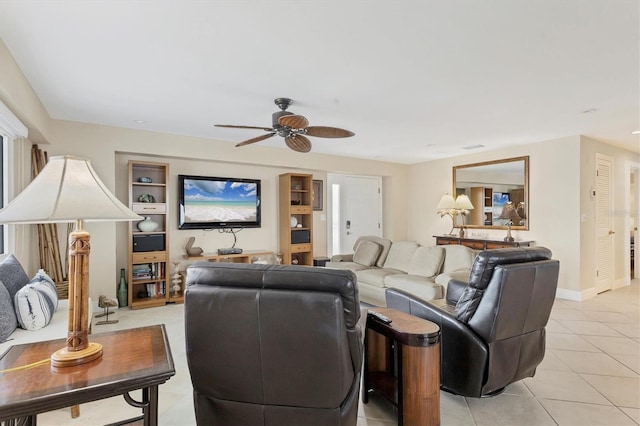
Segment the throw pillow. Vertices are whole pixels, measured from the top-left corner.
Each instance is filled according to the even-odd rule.
[[[55,285],[49,276],[41,269],[29,283],[17,292],[14,301],[16,316],[21,328],[33,331],[44,327],[49,324],[58,304],[58,300]]]
[[[358,246],[353,256],[353,262],[366,266],[372,266],[376,261],[381,251],[382,247],[378,244],[372,241],[366,240],[362,240]]]
[[[17,291],[29,282],[29,278],[22,266],[14,255],[12,253],[0,263],[0,279],[8,291],[12,301],[13,300]]]
[[[17,321],[15,313],[13,301],[6,287],[0,281],[0,343],[4,342],[13,332],[17,327]]]

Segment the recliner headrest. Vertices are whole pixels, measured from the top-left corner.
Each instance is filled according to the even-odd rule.
[[[237,287],[271,289],[294,290],[313,292],[330,292],[340,294],[343,305],[346,325],[351,328],[355,327],[360,317],[359,299],[355,273],[349,270],[288,265],[252,264],[199,262],[190,266],[187,270],[186,287],[194,284],[227,287]]]
[[[518,263],[534,261],[551,259],[552,254],[550,250],[544,247],[523,247],[519,248],[509,248],[485,250],[481,251],[476,257],[472,266],[469,282],[469,286],[475,288],[483,290],[487,287],[496,265]]]

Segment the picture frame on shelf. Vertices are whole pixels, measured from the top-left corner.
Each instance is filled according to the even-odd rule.
[[[323,180],[313,180],[313,211],[323,211]]]

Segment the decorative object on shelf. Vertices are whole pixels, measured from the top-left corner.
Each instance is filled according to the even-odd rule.
[[[301,200],[297,200],[293,199],[291,201],[291,205],[299,205],[301,204]]]
[[[155,222],[150,218],[152,217],[147,216],[144,220],[139,222],[137,225],[138,229],[143,232],[152,232],[158,229],[159,225],[159,224]]]
[[[142,194],[138,197],[138,201],[142,203],[155,203],[156,201],[154,196],[150,194]]]
[[[437,212],[441,217],[450,216],[452,220],[452,227],[448,235],[454,235],[453,231],[456,226],[456,216],[461,215],[463,218],[462,226],[464,227],[464,216],[468,214],[470,210],[475,208],[467,196],[463,194],[458,196],[456,200],[450,195],[445,193],[441,198],[437,206]]]
[[[193,245],[195,241],[195,237],[190,237],[187,242],[185,246],[185,249],[188,257],[196,257],[202,255],[203,251],[203,249],[199,247],[193,247]]]
[[[172,276],[172,281],[173,285],[172,287],[173,293],[173,297],[178,297],[182,287],[181,288],[182,277],[179,272],[179,269],[180,261],[173,261],[172,263],[174,266],[174,273]]]
[[[299,264],[299,258],[298,256],[294,254],[291,259],[291,264],[295,265]]]
[[[125,276],[125,270],[123,267],[120,271],[120,277],[118,291],[118,307],[127,307],[128,303],[127,292],[127,284]]]
[[[298,225],[298,222],[295,216],[291,216],[290,221],[291,227],[294,228]]]
[[[462,226],[460,227],[459,236],[460,238],[464,238],[465,236],[465,230],[464,226]]]
[[[139,177],[138,180],[138,182],[143,183],[151,183],[153,182],[151,178],[149,177]]]
[[[102,345],[90,341],[88,336],[90,235],[83,227],[83,221],[136,221],[142,219],[110,193],[91,165],[89,160],[68,155],[51,157],[48,163],[29,186],[11,201],[0,213],[0,223],[31,224],[76,222],[75,230],[69,235],[69,305],[68,332],[65,347],[51,355],[51,368],[59,368],[76,366],[101,358],[103,353]]]
[[[103,309],[103,313],[95,315],[96,319],[98,317],[106,316],[106,319],[101,321],[96,322],[96,325],[114,324],[119,322],[119,320],[109,320],[109,315],[114,312],[110,311],[110,307],[118,307],[118,301],[108,298],[104,295],[99,296],[98,306]]]

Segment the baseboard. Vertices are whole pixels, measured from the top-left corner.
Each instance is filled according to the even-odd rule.
[[[562,299],[570,300],[575,301],[583,301],[595,297],[597,293],[595,288],[591,288],[583,291],[578,291],[570,290],[562,288],[556,288],[556,297]]]
[[[614,281],[612,286],[612,290],[615,290],[620,288],[629,286],[630,284],[630,276],[625,277],[625,278]]]

